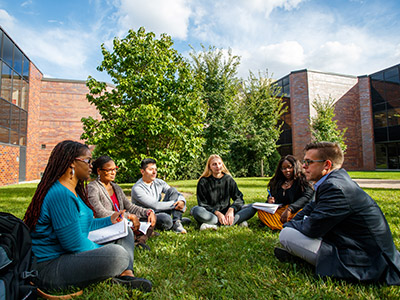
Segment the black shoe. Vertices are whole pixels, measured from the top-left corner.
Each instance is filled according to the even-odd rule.
[[[143,278],[128,276],[118,276],[113,278],[113,282],[122,285],[129,287],[133,289],[137,289],[141,290],[145,292],[150,292],[152,288],[152,283],[148,280]]]
[[[144,250],[150,251],[151,249],[147,244],[143,243],[137,243],[135,246],[143,249]]]
[[[188,225],[192,223],[190,222],[192,222],[190,218],[184,217],[183,217],[181,221],[182,225]]]
[[[282,262],[293,262],[297,260],[299,260],[300,259],[291,254],[286,250],[282,248],[276,247],[274,249],[274,254],[277,259]]]
[[[160,233],[155,231],[153,231],[150,237],[156,237],[160,236]]]

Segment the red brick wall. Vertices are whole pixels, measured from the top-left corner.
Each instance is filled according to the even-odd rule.
[[[39,140],[40,130],[41,130],[39,121],[40,111],[40,96],[42,73],[36,68],[34,64],[30,63],[29,93],[28,113],[27,138],[26,166],[26,180],[28,181],[38,179],[40,178],[39,159]]]
[[[311,136],[309,129],[309,120],[310,110],[309,101],[308,80],[307,71],[303,70],[305,71],[292,72],[289,77],[290,83],[290,103],[291,111],[292,133],[292,141],[293,155],[302,160],[304,155],[303,154],[303,149],[306,144],[310,142]]]
[[[312,107],[312,103],[316,98],[325,99],[332,98],[336,100],[335,107],[335,119],[340,129],[348,128],[345,135],[347,148],[345,158],[344,167],[349,170],[372,170],[375,166],[374,162],[373,129],[368,78],[364,79],[358,79],[357,77],[311,71],[305,70],[291,73],[290,78],[291,110],[292,125],[293,154],[297,157],[301,159],[303,155],[302,151],[304,147],[311,139],[311,135],[309,131],[309,117],[315,115],[315,111]]]
[[[19,175],[19,156],[20,150],[19,146],[15,146],[7,145],[0,144],[0,186],[18,183]]]
[[[40,136],[38,146],[40,148],[39,159],[39,169],[43,172],[48,160],[50,154],[55,145],[61,141],[68,139],[83,142],[79,139],[83,131],[83,127],[81,122],[81,118],[91,116],[94,118],[100,118],[95,106],[89,104],[86,98],[88,91],[84,81],[63,81],[48,79],[43,79],[41,85],[41,91],[40,95],[41,99],[40,122]],[[46,145],[46,149],[41,149],[41,145]]]

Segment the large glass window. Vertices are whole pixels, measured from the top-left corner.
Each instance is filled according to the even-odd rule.
[[[400,153],[400,82],[400,64],[392,67],[374,74],[370,75],[371,83],[371,88],[372,106],[374,121],[374,134],[376,146],[376,168],[400,169],[400,161],[399,157]]]
[[[29,83],[29,60],[4,32],[0,28],[0,39],[1,43],[0,60],[0,71],[1,75],[0,82],[0,143],[9,143],[17,145],[26,145],[27,130]]]

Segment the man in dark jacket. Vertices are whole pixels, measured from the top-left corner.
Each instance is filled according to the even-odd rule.
[[[381,210],[374,200],[357,185],[341,167],[343,163],[343,154],[337,143],[321,142],[308,144],[305,148],[305,153],[303,165],[307,179],[315,183],[315,201],[310,202],[293,220],[285,224],[280,234],[280,241],[284,248],[275,248],[274,252],[278,259],[283,260],[291,259],[292,255],[299,257],[315,266],[317,275],[324,277],[329,276],[352,281],[375,282],[381,282],[390,285],[400,285],[400,253],[395,247],[389,226]]]

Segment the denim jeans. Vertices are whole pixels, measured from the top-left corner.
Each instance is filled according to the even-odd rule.
[[[184,212],[173,209],[172,210],[164,211],[155,211],[157,219],[156,224],[156,228],[163,230],[169,230],[172,228],[173,224],[176,220],[181,220],[182,218],[183,213]],[[164,198],[164,201],[174,201],[174,202],[178,201],[179,196],[178,191],[174,188],[172,187],[166,191]]]
[[[82,288],[94,283],[106,280],[106,279],[120,275],[124,270],[133,270],[134,248],[134,236],[132,230],[129,229],[129,234],[125,237],[93,250],[77,253],[65,254],[54,259],[38,263],[37,268],[39,275],[35,282],[39,288],[52,289],[64,289],[72,286]]]
[[[218,217],[213,213],[208,211],[203,207],[198,206],[194,206],[191,210],[191,214],[199,224],[205,223],[215,225],[219,224],[218,223]],[[253,217],[257,210],[253,208],[251,204],[249,205],[244,205],[235,215],[234,224],[239,224],[250,219],[252,217]],[[221,211],[221,213],[225,214],[229,208],[230,207],[228,207]]]

